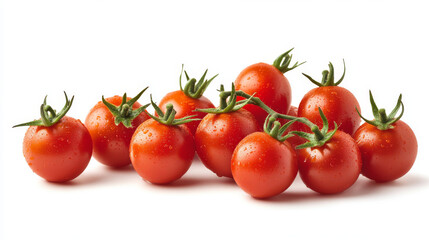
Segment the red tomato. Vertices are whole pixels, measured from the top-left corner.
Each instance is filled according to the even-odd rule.
[[[232,177],[231,168],[231,158],[234,150],[238,143],[245,137],[251,133],[258,131],[260,129],[256,120],[250,112],[242,108],[237,111],[219,114],[207,114],[202,120],[198,127],[195,135],[196,149],[199,157],[205,166],[219,176]]]
[[[291,104],[291,88],[289,82],[282,72],[272,65],[264,63],[257,63],[245,68],[239,75],[235,81],[236,90],[241,90],[251,95],[256,94],[253,96],[260,98],[264,103],[275,111],[282,114],[287,114]],[[264,110],[257,106],[248,103],[244,108],[252,113],[258,121],[260,127],[262,127],[268,114]],[[243,100],[242,96],[236,99]]]
[[[300,176],[307,187],[317,192],[324,194],[330,194],[342,192],[344,191],[354,184],[360,174],[362,163],[359,149],[353,138],[350,135],[338,130],[329,141],[320,147],[305,148],[297,150],[298,156],[298,164]]]
[[[93,140],[94,148],[93,153],[95,158],[101,163],[111,167],[123,167],[128,165],[131,163],[129,155],[129,146],[133,134],[139,125],[150,117],[144,112],[133,119],[131,128],[126,127],[121,123],[118,125],[115,124],[115,118],[103,102],[100,101],[92,108],[86,118],[85,124],[89,131]],[[122,101],[122,97],[117,95],[104,100],[116,106],[120,105]],[[133,110],[142,106],[137,102],[132,105]],[[131,98],[127,98],[129,101]]]
[[[80,175],[86,168],[91,158],[92,152],[92,144],[91,137],[88,131],[80,121],[70,117],[64,116],[55,124],[49,127],[39,126],[30,126],[25,135],[23,145],[23,150],[24,156],[29,166],[36,174],[50,182],[65,182],[73,179]]]
[[[360,124],[361,119],[356,111],[355,106],[360,111],[359,103],[352,93],[343,87],[335,86],[325,86],[312,89],[303,97],[298,109],[298,116],[306,118],[321,128],[323,124],[319,114],[318,108],[320,107],[328,119],[330,130],[334,129],[334,122],[338,123],[338,129],[351,135],[356,131]],[[307,131],[311,130],[307,127],[306,127]]]
[[[183,125],[175,126],[164,125],[152,119],[149,119],[140,125],[135,132],[132,138],[130,146],[130,154],[132,165],[139,175],[145,180],[155,184],[165,184],[170,183],[182,177],[190,167],[195,154],[195,146],[193,136],[187,127]]]
[[[362,174],[367,177],[378,182],[383,182],[392,181],[401,177],[409,171],[413,165],[417,155],[417,140],[412,130],[407,124],[400,120],[392,124],[393,129],[381,130],[371,124],[365,123],[357,130],[354,136],[362,155]]]
[[[192,98],[187,96],[183,91],[179,90],[167,94],[164,98],[160,101],[159,106],[164,113],[167,105],[169,103],[173,104],[173,107],[176,111],[175,119],[177,119],[192,115],[197,115],[194,117],[202,119],[208,113],[200,112],[195,112],[194,109],[200,109],[213,108],[215,107],[208,98],[202,96],[198,98]],[[189,129],[193,135],[194,135],[198,126],[201,121],[192,121],[185,124]]]
[[[258,198],[268,198],[279,194],[285,191],[293,182],[298,172],[298,166],[295,151],[287,141],[281,142],[272,137],[268,134],[263,132],[255,132],[244,138],[237,146],[233,154],[231,166],[233,177],[238,186],[253,197]]]

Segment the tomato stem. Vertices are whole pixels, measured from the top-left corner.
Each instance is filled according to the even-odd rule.
[[[102,97],[102,101],[106,107],[107,107],[114,117],[115,119],[115,124],[118,126],[121,122],[125,127],[129,128],[132,127],[132,120],[134,119],[144,111],[150,105],[148,104],[143,106],[137,109],[133,110],[132,107],[147,89],[149,87],[147,87],[144,89],[138,94],[133,98],[127,101],[127,95],[125,92],[123,96],[121,104],[118,106],[116,106],[105,100],[104,95]]]
[[[182,68],[181,73],[179,79],[180,90],[187,96],[196,99],[200,98],[202,96],[209,85],[218,75],[218,74],[207,80],[205,79],[208,71],[208,69],[207,68],[198,82],[195,78],[190,78],[187,73],[184,69],[184,65],[182,63]],[[185,74],[185,78],[186,76],[187,82],[184,88],[182,88],[182,77],[183,71]]]
[[[403,115],[404,111],[404,105],[402,101],[402,95],[401,93],[399,97],[396,105],[390,114],[387,116],[386,112],[384,108],[380,109],[379,110],[375,102],[371,91],[369,91],[371,105],[374,118],[372,121],[365,118],[364,118],[356,107],[356,110],[360,117],[366,122],[372,125],[377,127],[378,129],[383,130],[391,129],[393,128],[392,124],[400,120]],[[402,111],[398,117],[395,117],[397,113],[402,106]]]
[[[334,76],[334,68],[331,62],[330,61],[328,65],[329,69],[330,70],[326,70],[322,71],[322,80],[319,82],[315,80],[307,74],[303,73],[302,74],[311,81],[311,82],[320,87],[329,86],[338,86],[344,79],[346,71],[346,68],[344,58],[343,60],[344,69],[342,77],[336,82],[335,83]]]
[[[47,105],[47,96],[45,96],[44,100],[40,108],[41,119],[16,125],[12,127],[29,126],[43,126],[48,127],[53,125],[57,123],[60,119],[64,117],[71,107],[72,104],[74,99],[74,95],[69,102],[68,96],[64,90],[65,99],[66,97],[66,102],[62,110],[57,114],[55,110],[49,105]]]
[[[198,121],[202,119],[194,118],[196,115],[187,116],[179,119],[175,119],[176,113],[178,113],[174,110],[174,106],[170,103],[169,102],[166,106],[166,111],[164,114],[162,111],[159,107],[153,100],[151,95],[150,94],[150,99],[151,103],[150,104],[152,105],[159,117],[157,117],[147,112],[148,116],[150,117],[156,121],[162,124],[171,126],[175,126],[179,125],[193,121]]]
[[[289,67],[290,63],[291,63],[292,57],[294,55],[288,54],[295,48],[291,48],[291,49],[282,54],[274,61],[273,66],[283,73],[285,73],[305,63],[306,62],[298,63],[300,62],[296,62],[292,67]]]

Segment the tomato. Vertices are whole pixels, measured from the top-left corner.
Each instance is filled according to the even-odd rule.
[[[357,130],[354,136],[362,155],[362,175],[378,182],[383,182],[392,181],[401,177],[409,171],[413,165],[417,155],[417,140],[411,128],[405,123],[399,120],[392,125],[393,129],[381,130],[371,124],[365,123]]]
[[[92,108],[86,118],[85,124],[89,131],[93,140],[94,148],[93,152],[94,156],[99,162],[108,166],[117,168],[129,165],[131,162],[129,155],[129,146],[133,134],[139,125],[150,117],[144,112],[143,112],[133,119],[131,120],[131,124],[128,128],[122,123],[117,124],[116,126],[115,119],[116,118],[104,103],[100,101]],[[122,102],[123,97],[117,95],[104,100],[116,106],[120,106]],[[135,110],[142,107],[137,101],[132,105],[132,109]],[[131,98],[126,98],[127,100],[131,100]]]
[[[297,150],[299,174],[306,186],[315,191],[324,194],[332,194],[342,192],[344,191],[354,184],[360,174],[362,163],[359,149],[353,138],[348,134],[341,131],[337,130],[331,139],[326,142],[323,146],[315,147],[310,147]]]
[[[73,103],[74,95],[69,102],[66,92],[64,92],[66,100],[64,108],[58,113],[50,106],[46,102],[46,96],[40,109],[41,119],[17,125],[13,127],[29,126],[24,137],[23,146],[23,154],[29,166],[36,174],[50,182],[64,182],[69,181],[79,176],[86,168],[91,158],[92,152],[92,142],[91,137],[87,129],[80,121],[71,117],[65,116]]]
[[[203,94],[206,89],[211,82],[217,75],[208,80],[204,80],[208,71],[206,70],[203,75],[198,82],[195,78],[190,79],[188,75],[185,70],[187,82],[184,88],[182,88],[181,80],[183,71],[183,64],[182,67],[182,72],[180,76],[180,90],[169,93],[160,101],[159,106],[161,110],[165,112],[167,108],[165,107],[169,104],[172,104],[176,112],[176,119],[182,118],[193,115],[197,118],[201,119],[208,113],[193,111],[197,109],[202,109],[213,108],[215,107],[209,99],[203,96]],[[198,126],[201,121],[193,121],[185,123],[185,124],[189,129],[193,135],[194,135]]]
[[[216,114],[210,113],[203,118],[196,131],[195,138],[197,152],[199,157],[204,165],[220,177],[224,176],[228,177],[232,177],[231,168],[231,159],[234,149],[241,140],[249,134],[260,130],[258,123],[252,114],[248,111],[242,108],[232,112]]]
[[[241,90],[250,95],[254,94],[268,106],[275,111],[282,114],[287,114],[290,108],[292,95],[291,91],[291,87],[287,78],[283,74],[287,71],[299,66],[300,64],[295,64],[292,68],[288,68],[287,65],[282,65],[276,64],[272,65],[264,63],[258,63],[246,67],[238,76],[235,81],[236,90]],[[252,113],[258,121],[260,127],[262,127],[268,114],[264,110],[257,106],[249,104],[244,107],[244,108]],[[275,62],[285,59],[289,59],[290,62],[291,55],[288,54],[292,49],[281,55]],[[241,100],[244,98],[240,97],[237,99]]]
[[[292,183],[297,175],[298,169],[297,161],[295,151],[287,141],[283,142],[279,141],[268,134],[264,132],[256,132],[249,135],[240,141],[233,153],[231,167],[233,177],[238,186],[253,197],[258,198],[268,198],[279,194],[285,191]]]
[[[92,152],[92,144],[91,137],[88,131],[80,121],[70,117],[64,116],[59,122],[50,127],[40,126],[30,126],[25,135],[23,145],[23,150],[24,156],[29,166],[36,174],[50,182],[65,182],[73,179],[80,175],[86,168],[91,158]]]
[[[182,90],[178,90],[167,94],[160,102],[159,105],[162,111],[166,111],[166,105],[169,103],[173,104],[174,109],[177,111],[176,118],[181,118],[192,115],[197,115],[194,117],[202,119],[207,114],[203,112],[196,112],[193,110],[198,109],[213,108],[215,107],[211,101],[207,97],[201,96],[198,98],[193,98],[186,95]],[[197,128],[200,122],[201,121],[193,121],[185,124],[188,127],[192,134],[195,134]]]
[[[320,86],[311,90],[307,93],[305,95],[301,101],[298,108],[298,116],[306,118],[320,127],[322,126],[322,121],[319,115],[318,108],[320,107],[325,114],[329,122],[330,130],[333,129],[334,123],[335,121],[338,125],[338,129],[352,135],[356,131],[360,124],[361,119],[356,111],[356,107],[360,112],[360,107],[358,102],[354,95],[348,90],[342,87],[337,86],[342,80],[344,76],[335,84],[333,80],[333,68],[331,62],[329,65],[331,72],[325,71],[323,83],[316,83]],[[313,81],[310,76],[305,75]]]
[[[371,121],[361,116],[365,122],[356,132],[354,137],[361,152],[363,165],[362,168],[362,175],[378,182],[386,182],[395,180],[403,176],[410,170],[414,163],[417,155],[418,145],[416,137],[411,128],[404,122],[400,120],[404,112],[404,107],[402,101],[402,95],[400,95],[396,106],[388,116],[384,109],[378,109],[370,90],[370,100],[372,107],[372,111],[375,119]],[[399,117],[394,117],[401,107],[402,105],[402,111]]]
[[[139,175],[145,180],[155,184],[165,184],[170,183],[182,177],[190,167],[195,154],[195,146],[193,136],[187,127],[183,125],[175,126],[169,126],[150,119],[140,125],[135,132],[132,138],[130,146],[130,154],[132,165]]]

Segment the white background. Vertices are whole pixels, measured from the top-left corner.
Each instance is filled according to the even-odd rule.
[[[429,43],[428,29],[429,15],[427,1],[214,1],[109,1],[81,0],[71,1],[47,0],[29,1],[3,1],[3,77],[1,83],[1,171],[2,185],[0,201],[2,219],[0,233],[1,239],[168,239],[280,239],[328,239],[429,239],[427,227],[429,194],[427,118],[427,95]],[[12,129],[12,125],[37,118],[43,98],[48,93],[48,103],[58,110],[64,105],[63,90],[75,96],[75,102],[68,115],[84,120],[89,110],[102,96],[127,93],[133,96],[147,86],[157,102],[168,92],[178,89],[178,78],[182,62],[192,76],[199,77],[209,67],[209,76],[221,73],[205,93],[216,105],[218,84],[226,84],[227,88],[243,68],[257,62],[271,63],[278,55],[294,46],[294,59],[308,63],[286,74],[293,88],[293,105],[298,105],[301,97],[314,86],[301,75],[303,71],[318,79],[330,60],[336,67],[337,79],[342,72],[342,58],[347,62],[347,74],[342,86],[351,90],[360,102],[364,116],[371,117],[368,90],[372,90],[379,106],[391,110],[401,92],[405,106],[404,120],[415,130],[419,144],[419,152],[415,165],[405,177],[392,183],[376,184],[362,177],[347,191],[340,195],[322,196],[307,189],[298,177],[295,182],[284,194],[266,201],[252,199],[229,180],[218,178],[196,160],[184,178],[169,186],[154,186],[143,181],[131,167],[120,170],[113,170],[103,166],[93,159],[84,173],[72,182],[65,184],[51,184],[33,174],[22,156],[22,141],[26,128]],[[148,103],[149,94],[145,94],[139,102]]]

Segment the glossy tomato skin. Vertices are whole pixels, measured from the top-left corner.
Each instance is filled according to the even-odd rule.
[[[145,180],[155,184],[167,184],[177,180],[183,176],[190,167],[195,154],[195,148],[194,139],[191,133],[187,127],[183,125],[175,126],[169,126],[159,123],[151,118],[140,125],[137,129],[132,138],[130,146],[130,154],[132,165],[139,175]]]
[[[177,111],[175,118],[177,119],[192,115],[196,115],[195,118],[202,119],[208,113],[200,112],[195,112],[194,109],[200,109],[213,108],[215,107],[209,99],[203,96],[197,99],[192,98],[186,95],[183,91],[180,90],[169,93],[160,101],[159,106],[164,113],[167,105],[169,103],[173,104],[173,108]],[[189,129],[193,135],[194,135],[198,126],[201,121],[193,121],[185,124]]]
[[[92,152],[92,143],[90,135],[88,131],[80,121],[65,115],[60,121],[50,127],[36,126],[29,127],[25,135],[23,145],[23,153],[28,165],[36,174],[50,182],[64,182],[69,181],[79,176],[86,168],[91,158]]]
[[[111,167],[118,168],[126,166],[130,164],[129,149],[130,142],[133,134],[139,125],[150,117],[144,111],[132,121],[132,127],[128,128],[121,123],[118,125],[115,124],[115,118],[103,102],[100,101],[92,108],[86,118],[85,124],[91,135],[94,146],[93,152],[94,158],[103,164]],[[121,96],[117,95],[104,100],[117,106],[121,104],[122,100]],[[133,109],[136,109],[142,106],[137,102],[133,104]],[[129,101],[132,98],[128,98]]]
[[[198,127],[195,135],[196,149],[199,157],[205,166],[219,176],[232,177],[231,168],[231,160],[234,149],[243,138],[252,133],[260,130],[257,122],[253,115],[248,111],[242,108],[234,112],[219,114],[207,114],[202,120]]]
[[[233,154],[231,166],[233,177],[236,182],[242,189],[253,197],[258,198],[268,198],[279,194],[285,191],[293,182],[298,172],[298,165],[295,151],[287,141],[281,142],[273,138],[264,132],[255,132],[244,138],[237,146]]]
[[[394,129],[381,130],[371,124],[365,123],[356,131],[354,137],[362,155],[362,174],[370,179],[379,182],[386,182],[395,180],[403,176],[410,170],[414,163],[417,155],[418,146],[416,137],[410,127],[404,122],[400,120],[392,125]]]
[[[351,135],[356,131],[360,124],[361,119],[357,112],[355,106],[360,111],[359,103],[352,93],[343,87],[335,86],[326,86],[312,89],[304,96],[298,108],[298,116],[305,117],[321,128],[323,127],[323,123],[319,113],[318,108],[320,107],[327,118],[329,123],[329,129],[331,130],[335,128],[334,122],[338,124],[338,129]],[[309,132],[310,130],[307,126],[305,131]]]
[[[235,86],[236,90],[241,90],[251,95],[255,93],[255,97],[259,98],[268,106],[279,113],[286,114],[288,113],[291,103],[291,88],[289,82],[282,72],[273,66],[265,63],[259,63],[248,66],[241,72],[235,81]],[[257,106],[248,103],[244,108],[252,113],[258,121],[260,127],[262,128],[266,118],[267,114],[264,110]],[[239,101],[244,98],[238,97]]]
[[[298,156],[298,164],[300,177],[306,185],[306,186],[315,191],[322,194],[332,194],[339,193],[344,191],[354,184],[360,174],[362,165],[361,156],[359,149],[353,138],[348,134],[338,130],[330,140],[325,145],[320,147],[306,148],[297,150]]]

